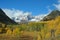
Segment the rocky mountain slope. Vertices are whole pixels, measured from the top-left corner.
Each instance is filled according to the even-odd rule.
[[[8,17],[0,7],[0,22],[7,24],[17,24],[17,23]]]
[[[60,16],[60,11],[56,10],[53,11],[48,15],[43,18],[43,21],[53,20],[54,19],[59,16]]]

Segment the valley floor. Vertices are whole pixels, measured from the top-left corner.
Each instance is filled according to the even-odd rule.
[[[42,37],[41,39],[41,34],[40,36],[39,32],[21,32],[21,33],[17,35],[15,34],[0,34],[0,40],[60,40],[60,36],[52,38],[51,37],[47,38]],[[45,35],[45,37],[46,37],[46,36]]]

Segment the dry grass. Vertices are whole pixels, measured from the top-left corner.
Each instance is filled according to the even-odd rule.
[[[10,34],[6,35],[8,34],[0,34],[0,40],[37,40],[37,37],[34,35],[37,35],[33,32],[21,32],[20,35],[16,35],[12,34],[8,35]]]

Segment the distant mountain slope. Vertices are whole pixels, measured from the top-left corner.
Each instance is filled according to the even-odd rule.
[[[56,10],[53,11],[48,15],[43,18],[43,21],[46,21],[54,19],[59,16],[60,16],[60,11]]]
[[[0,9],[0,22],[7,24],[18,24],[16,22],[12,20],[5,14],[1,8]]]

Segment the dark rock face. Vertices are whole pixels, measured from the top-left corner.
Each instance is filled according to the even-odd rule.
[[[18,24],[16,22],[11,19],[5,14],[1,8],[0,9],[0,22],[7,24]]]
[[[48,15],[43,18],[43,21],[53,20],[54,19],[59,16],[60,16],[60,11],[56,10],[53,11]]]

